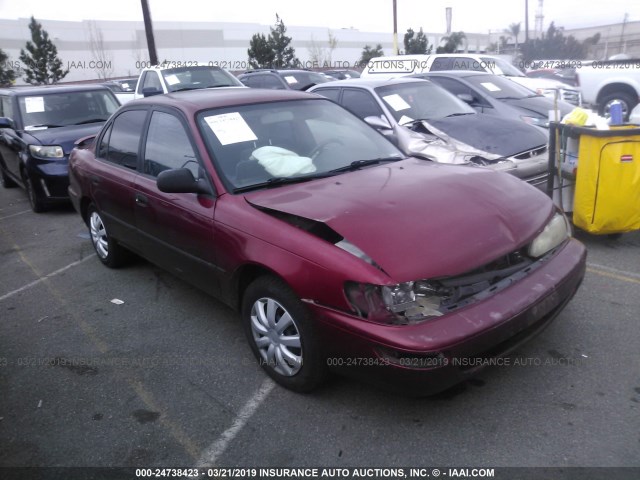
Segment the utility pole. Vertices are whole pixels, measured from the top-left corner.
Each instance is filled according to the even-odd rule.
[[[149,58],[151,65],[157,65],[158,61],[155,43],[151,18],[150,12],[147,0],[141,0],[141,4],[143,13],[147,43],[149,54]]]
[[[529,13],[528,0],[525,0],[525,43],[527,43],[529,39]]]
[[[625,13],[622,26],[620,38],[620,52],[623,53],[626,49],[626,45],[623,49],[624,35],[625,27],[628,20],[628,13]]]
[[[393,43],[394,55],[398,55],[399,53],[398,47],[397,26],[397,0],[393,0]]]

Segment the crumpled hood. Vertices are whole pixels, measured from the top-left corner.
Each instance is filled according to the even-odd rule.
[[[28,130],[25,133],[36,139],[42,145],[57,145],[62,147],[65,155],[69,155],[74,146],[74,142],[80,138],[92,135],[97,135],[105,122],[98,122],[84,125],[73,125],[62,127],[44,129]]]
[[[340,235],[364,252],[397,282],[456,275],[483,265],[524,245],[540,231],[553,211],[552,202],[541,192],[512,176],[472,167],[443,165],[411,158],[406,160],[377,166],[328,178],[252,192],[246,195],[246,200],[253,205],[325,223]]]
[[[507,157],[540,147],[547,142],[546,135],[539,129],[523,122],[518,122],[484,114],[471,114],[439,119],[431,119],[427,122],[455,139],[482,151]]]

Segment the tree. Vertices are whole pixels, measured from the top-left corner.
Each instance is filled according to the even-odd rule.
[[[322,67],[332,67],[332,52],[336,49],[338,42],[337,38],[333,36],[330,30],[328,32],[328,48],[323,47],[320,43],[316,42],[312,34],[309,49],[309,58],[312,64]]]
[[[50,84],[56,83],[67,75],[70,71],[62,69],[63,64],[57,55],[57,49],[49,37],[47,31],[43,29],[41,24],[32,16],[29,26],[31,33],[31,41],[27,41],[25,49],[21,49],[20,59],[24,65],[25,81],[33,85]]]
[[[455,53],[467,38],[464,32],[460,31],[461,32],[454,32],[449,35],[442,38],[445,42],[445,45],[437,48],[436,53]]]
[[[0,87],[6,86],[10,86],[12,84],[16,77],[15,71],[9,66],[8,59],[9,58],[1,48],[0,51]]]
[[[367,65],[372,58],[380,57],[384,55],[383,49],[381,44],[377,44],[375,48],[370,47],[369,45],[365,45],[360,58],[359,63],[363,67]]]
[[[276,22],[274,26],[270,28],[271,32],[266,38],[263,34],[254,34],[250,41],[250,46],[248,50],[249,63],[252,68],[289,68],[297,66],[299,62],[295,55],[295,49],[289,45],[293,39],[286,35],[286,27],[282,19],[276,13]]]
[[[542,34],[541,38],[530,40],[521,46],[523,61],[528,62],[538,59],[556,58],[563,59],[580,59],[584,58],[589,48],[599,41],[599,36],[595,35],[581,42],[571,35],[566,38],[563,34],[563,27],[557,28],[553,22],[549,26],[547,32]]]
[[[275,58],[275,54],[266,37],[262,34],[254,34],[251,39],[248,51],[249,61],[250,68],[272,68]]]
[[[409,28],[404,36],[404,40],[405,54],[431,54],[432,50],[432,45],[428,45],[428,40],[421,27],[416,36],[412,28]]]
[[[509,37],[513,37],[515,40],[515,49],[517,52],[518,48],[518,37],[520,33],[521,29],[521,22],[517,23],[513,23],[509,25],[508,29],[505,30],[505,33],[507,33]]]
[[[89,44],[95,66],[94,70],[100,79],[107,80],[113,73],[112,56],[108,49],[106,48],[102,31],[97,25],[95,21],[89,22]]]
[[[299,62],[295,55],[295,49],[289,45],[291,44],[292,38],[286,35],[286,27],[282,19],[276,13],[276,23],[274,27],[271,27],[271,32],[269,36],[269,43],[275,54],[274,66],[278,68],[288,68],[295,67]]]

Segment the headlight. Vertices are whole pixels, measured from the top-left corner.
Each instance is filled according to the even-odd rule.
[[[62,147],[58,146],[46,146],[30,145],[29,148],[31,154],[37,157],[44,158],[64,158],[64,153]]]
[[[549,122],[547,118],[541,117],[521,116],[522,120],[529,124],[547,128],[549,127]]]
[[[358,315],[369,320],[380,323],[401,325],[418,323],[444,314],[440,309],[442,297],[428,281],[418,281],[384,286],[351,282],[345,283],[345,292],[349,302]]]
[[[528,253],[531,257],[537,258],[543,255],[559,245],[571,236],[571,228],[565,215],[561,213],[557,213],[549,222],[544,229],[533,241],[529,246]]]

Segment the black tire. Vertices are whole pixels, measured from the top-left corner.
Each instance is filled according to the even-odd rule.
[[[12,178],[10,178],[2,166],[0,164],[0,180],[4,188],[14,188],[18,185],[17,184]]]
[[[288,286],[276,277],[264,276],[257,279],[247,288],[243,297],[241,314],[246,336],[254,355],[268,375],[282,386],[297,392],[310,392],[322,384],[327,375],[327,367],[314,331],[314,324],[307,309]],[[278,319],[271,334],[283,326],[278,324],[288,314],[292,322],[284,321],[288,326],[278,333],[278,340],[290,339],[291,344],[274,346],[271,337],[261,336],[256,328],[261,326],[256,314],[261,307],[265,313],[267,305],[273,305],[274,318]],[[261,339],[273,347],[273,361],[269,360],[268,347],[263,345],[259,348],[257,339]],[[281,360],[295,357],[300,360],[296,362]],[[294,346],[296,335],[299,339],[299,347]]]
[[[46,203],[39,189],[33,180],[28,174],[26,170],[22,170],[22,175],[25,188],[29,201],[30,205],[32,209],[35,213],[41,213],[46,211]]]
[[[95,206],[96,205],[90,204],[87,210],[87,224],[89,228],[91,241],[98,258],[103,264],[111,268],[117,268],[126,264],[130,259],[130,253],[115,240],[109,236],[105,225],[100,214]]]
[[[603,96],[599,103],[599,115],[608,118],[609,114],[607,105],[617,99],[622,104],[623,116],[623,121],[628,121],[631,110],[635,107],[637,103],[632,96],[627,93],[623,92],[616,92]]]

